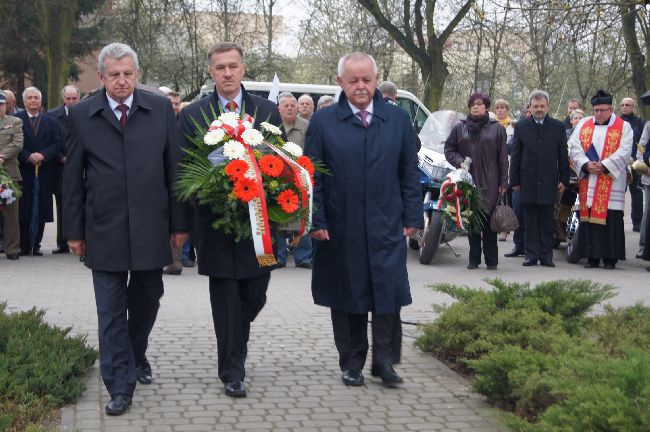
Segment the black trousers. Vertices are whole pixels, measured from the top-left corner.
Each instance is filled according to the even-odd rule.
[[[469,263],[479,265],[481,262],[481,254],[483,253],[485,257],[485,264],[488,266],[494,266],[498,265],[497,233],[491,230],[489,222],[490,217],[487,217],[483,229],[480,233],[472,233],[468,234],[468,239],[470,248],[469,255]]]
[[[98,319],[99,350],[100,356],[100,369],[103,381],[110,395],[123,394],[132,396],[136,382],[136,366],[140,364],[145,357],[149,336],[155,322],[159,306],[159,301],[163,294],[162,269],[156,269],[145,271],[135,271],[127,272],[107,272],[92,270]]]
[[[68,250],[69,248],[66,241],[62,236],[62,194],[55,194],[56,210],[56,215],[57,221],[56,226],[57,230],[57,234],[56,239],[58,249]]]
[[[525,228],[524,233],[524,249],[526,259],[544,262],[551,262],[553,259],[553,219],[554,205],[541,205],[524,203],[523,207]]]
[[[642,176],[633,171],[632,176],[632,181],[628,188],[630,193],[631,199],[631,217],[633,225],[633,228],[640,228],[642,221],[643,213],[644,209],[643,194],[643,186],[641,183]]]
[[[331,316],[335,343],[339,356],[339,364],[341,371],[361,371],[364,367],[369,346],[367,334],[368,314],[357,314],[331,310]],[[399,309],[393,314],[372,314],[372,338],[373,344],[372,365],[391,365],[399,363],[401,354],[401,344],[402,330]]]
[[[209,284],[210,298],[214,327],[217,340],[218,356],[218,377],[225,383],[245,379],[245,362],[250,331],[250,324],[262,309],[266,302],[266,294],[270,277],[270,273],[259,277],[239,280],[229,279],[209,278]]]
[[[19,222],[20,230],[20,243],[22,251],[30,251],[31,249],[30,222]],[[39,223],[34,243],[34,250],[39,250],[41,246],[41,242],[43,237],[44,231],[45,223]]]

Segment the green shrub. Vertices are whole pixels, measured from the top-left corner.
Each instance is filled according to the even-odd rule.
[[[450,306],[434,306],[439,315],[436,321],[421,327],[422,333],[416,342],[417,346],[441,358],[454,361],[472,375],[474,388],[498,406],[508,409],[519,417],[506,416],[507,422],[515,431],[650,431],[650,309],[640,305],[619,309],[606,307],[604,315],[592,318],[586,315],[594,305],[613,296],[613,287],[587,281],[554,281],[542,283],[532,288],[527,284],[510,284],[490,279],[491,291],[437,284],[434,289],[448,294],[458,301]]]
[[[40,423],[50,415],[51,411],[75,400],[81,395],[85,387],[81,376],[95,361],[97,354],[95,350],[87,346],[84,336],[70,337],[70,328],[62,329],[45,324],[43,320],[44,311],[33,309],[29,311],[6,315],[4,305],[0,305],[0,431],[8,429],[21,430],[30,422]]]

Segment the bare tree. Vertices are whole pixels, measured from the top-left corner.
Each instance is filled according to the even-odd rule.
[[[386,29],[396,42],[419,66],[422,80],[424,84],[424,102],[430,109],[435,111],[439,108],[445,82],[449,73],[443,54],[446,42],[456,27],[468,12],[475,0],[466,0],[454,14],[449,22],[442,32],[436,32],[436,21],[434,16],[436,5],[435,0],[403,0],[401,7],[401,16],[397,13],[397,8],[392,7],[386,2],[379,4],[378,0],[358,0],[374,17],[382,28]]]

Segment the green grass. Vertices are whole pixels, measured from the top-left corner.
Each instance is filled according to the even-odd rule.
[[[12,314],[6,313],[6,304],[0,304],[0,432],[29,430],[34,431],[48,430],[46,427],[58,418],[57,409],[78,399],[85,388],[82,376],[92,365],[97,357],[97,351],[87,346],[84,336],[70,336],[70,328],[62,329],[46,324],[43,319],[45,311],[34,309]]]
[[[508,284],[498,280],[490,280],[493,289],[489,291],[449,285],[435,285],[434,290],[448,294],[458,301],[450,306],[433,306],[440,314],[436,321],[423,327],[416,344],[420,349],[431,352],[457,370],[472,377],[473,387],[491,402],[512,413],[504,415],[507,424],[517,431],[612,431],[638,432],[650,430],[650,309],[641,305],[617,309],[607,306],[603,314],[595,317],[587,316],[592,307],[614,295],[614,287],[586,281],[550,281],[531,287],[527,284]]]

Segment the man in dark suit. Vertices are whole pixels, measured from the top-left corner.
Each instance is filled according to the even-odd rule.
[[[21,249],[21,255],[27,255],[42,256],[40,249],[45,223],[53,221],[53,212],[52,197],[55,187],[55,167],[58,160],[62,157],[64,149],[63,134],[60,126],[56,120],[46,114],[41,113],[42,97],[40,90],[35,87],[28,87],[23,93],[23,99],[25,106],[25,110],[16,114],[23,122],[24,146],[18,157],[23,182],[22,186],[23,194],[19,202]],[[38,195],[38,225],[36,235],[32,239],[30,228],[33,212],[33,194],[35,187],[37,166],[38,168],[38,181],[40,189]]]
[[[404,236],[414,234],[423,226],[421,196],[417,164],[417,142],[407,113],[399,107],[387,103],[376,88],[378,76],[376,63],[371,56],[358,52],[345,55],[339,62],[337,79],[343,90],[337,104],[316,112],[311,120],[305,143],[305,154],[326,164],[332,175],[315,174],[313,235],[315,239],[312,290],[315,303],[330,308],[335,341],[343,383],[348,386],[359,386],[364,384],[363,370],[368,350],[367,325],[369,312],[373,312],[372,325],[373,350],[371,374],[380,378],[386,387],[395,387],[404,381],[392,367],[400,360],[401,338],[400,308],[412,302],[406,266],[406,244]]]
[[[67,149],[64,148],[62,156],[58,159],[54,165],[54,169],[55,173],[54,178],[55,183],[54,188],[54,194],[56,203],[57,219],[57,249],[52,252],[54,254],[62,254],[70,252],[66,241],[62,236],[62,183],[64,163],[66,159]],[[62,130],[65,144],[68,133],[69,108],[79,102],[81,94],[79,88],[74,85],[67,85],[62,89],[61,94],[63,105],[57,107],[49,111],[48,114],[58,120]]]
[[[72,107],[69,112],[68,156],[65,165],[63,183],[63,234],[75,255],[86,256],[85,265],[92,270],[98,317],[100,369],[104,383],[111,397],[106,409],[107,415],[122,415],[130,405],[136,382],[149,385],[153,378],[146,352],[150,332],[154,324],[163,290],[162,268],[171,262],[170,237],[174,244],[181,245],[187,236],[189,217],[185,206],[174,199],[172,191],[175,168],[181,157],[180,147],[182,142],[171,106],[165,98],[135,89],[139,71],[137,54],[127,45],[115,43],[103,47],[99,55],[99,78],[106,89]]]
[[[250,325],[266,303],[266,293],[270,277],[269,267],[261,268],[258,263],[252,240],[235,241],[235,234],[228,235],[211,227],[216,217],[209,206],[199,205],[196,214],[197,253],[199,274],[209,276],[209,288],[213,319],[218,348],[218,376],[224,384],[225,394],[232,397],[245,397],[245,362],[249,337]],[[230,42],[221,42],[212,46],[208,52],[209,72],[215,83],[215,90],[211,95],[188,106],[181,111],[181,127],[185,136],[196,136],[195,121],[207,129],[210,123],[206,123],[202,111],[210,117],[212,112],[246,112],[255,118],[255,128],[259,127],[260,122],[266,121],[279,127],[282,122],[277,106],[269,101],[248,93],[241,84],[246,67],[241,46]],[[192,146],[188,139],[186,146]]]
[[[552,246],[553,242],[553,210],[558,194],[562,194],[569,181],[568,149],[565,129],[562,122],[548,116],[549,93],[535,89],[529,96],[529,105],[533,116],[515,123],[512,145],[510,168],[510,186],[519,193],[524,213],[524,241],[525,255],[524,266],[534,266],[539,261],[542,266],[554,267]]]

